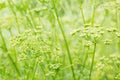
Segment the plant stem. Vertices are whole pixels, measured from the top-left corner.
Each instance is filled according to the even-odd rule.
[[[34,27],[35,28],[36,28],[36,24],[34,20],[33,16],[29,8],[28,9],[30,17],[30,19]]]
[[[119,21],[118,16],[119,18],[118,14],[118,10],[117,6],[116,7],[116,27],[119,32]],[[120,52],[120,40],[118,38],[118,52]],[[116,5],[117,5],[117,1],[117,0],[116,1]]]
[[[33,75],[31,79],[34,80],[36,71],[37,71],[38,62],[36,61],[33,67],[33,72],[32,70],[33,74]]]
[[[96,49],[96,41],[94,44],[94,49],[92,59],[91,68],[90,69],[89,80],[91,80],[91,75],[93,70],[94,62],[95,55]]]
[[[27,9],[23,11],[23,15],[24,15],[28,23],[26,24],[30,23],[28,24],[33,28],[35,28],[35,22],[33,22],[33,18],[29,8],[28,9],[27,11]],[[23,0],[22,2],[22,6],[25,7]],[[29,16],[27,12],[28,10],[29,12]],[[31,18],[30,19],[30,17],[31,17]],[[33,25],[33,23],[34,23],[34,24]]]
[[[94,62],[95,55],[96,49],[96,42],[94,42],[94,47],[92,59],[91,68],[90,69],[89,80],[91,80],[91,75],[93,70]],[[94,3],[93,5],[93,10],[92,19],[91,26],[94,27],[94,20],[95,14],[95,10],[96,8]],[[95,0],[93,0],[93,1],[94,1]]]
[[[88,58],[88,54],[89,48],[88,46],[87,49],[84,49],[83,55],[84,53],[85,55],[83,60],[83,64],[82,65],[80,74],[82,74],[84,69],[86,65],[85,65]],[[78,80],[81,80],[81,78],[82,77],[78,76]],[[85,46],[83,47],[85,48]]]
[[[80,4],[80,8],[82,19],[85,27],[85,18],[82,6],[81,2]]]
[[[62,33],[62,37],[63,36],[66,48],[69,59],[69,61],[71,65],[73,64],[70,52],[69,48],[65,34],[63,29],[62,26],[61,22],[58,15],[57,10],[55,5],[54,0],[52,0],[53,6],[57,19],[59,26],[60,29]],[[71,66],[72,73],[74,80],[76,80],[75,77],[74,69],[73,66]]]
[[[13,65],[15,69],[19,76],[21,76],[21,75],[16,63],[14,61],[10,54],[8,53],[8,57]],[[4,52],[8,52],[8,51],[6,43],[4,38],[2,34],[1,27],[0,30],[0,35],[2,39],[4,48]]]
[[[1,27],[0,30],[0,35],[3,42],[3,45],[2,45],[5,52],[7,52],[7,47],[4,37],[3,38]]]
[[[94,20],[95,14],[95,10],[96,8],[94,3],[93,5],[93,14],[92,15],[91,26],[94,27]]]
[[[44,75],[44,79],[47,80],[46,77],[46,73],[41,64],[40,63],[40,67]]]
[[[107,16],[108,16],[107,9],[104,14],[103,20],[100,22],[100,26],[104,26],[103,25],[105,21]]]
[[[12,5],[14,5],[12,3],[14,2],[11,0],[12,1],[8,0],[7,0],[9,5],[12,12],[15,17],[16,23],[17,25],[18,33],[20,33],[20,27],[16,13],[14,10]]]
[[[88,46],[86,52],[85,50],[85,55],[83,63],[83,67],[85,67],[86,62],[88,58],[88,54],[89,48]]]
[[[78,1],[80,4],[80,10],[83,22],[83,26],[85,26],[85,22],[86,24],[85,19],[85,18],[83,10],[82,4],[83,3],[79,2],[79,0]]]
[[[8,54],[8,57],[13,65],[15,69],[19,76],[21,76],[20,72],[16,64],[10,54]]]
[[[118,24],[118,8],[116,7],[116,28],[119,29]],[[117,5],[117,1],[118,0],[116,0],[116,6]]]

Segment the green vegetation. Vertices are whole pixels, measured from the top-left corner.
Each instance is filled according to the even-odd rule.
[[[120,80],[120,0],[0,0],[0,80]]]

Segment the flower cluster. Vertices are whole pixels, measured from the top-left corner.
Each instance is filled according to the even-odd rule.
[[[104,57],[100,58],[100,60],[98,61],[98,63],[96,64],[96,68],[100,72],[101,71],[101,74],[103,74],[101,75],[101,78],[102,76],[106,75],[110,80],[111,78],[114,79],[114,78],[117,78],[116,80],[118,80],[119,77],[118,77],[120,72],[120,56],[117,55],[111,55],[109,57],[106,57],[104,56]],[[113,75],[113,74],[115,74]],[[114,75],[116,75],[114,76]],[[110,76],[112,76],[110,77]],[[115,77],[116,76],[116,77]]]
[[[54,70],[58,70],[60,67],[61,66],[57,63],[60,63],[62,58],[60,58],[59,50],[55,49],[57,48],[54,49],[50,46],[52,46],[52,41],[49,40],[51,35],[50,36],[50,32],[47,36],[47,34],[44,34],[44,30],[42,33],[41,30],[42,29],[36,29],[38,30],[34,29],[36,30],[28,30],[21,34],[12,38],[11,39],[10,43],[11,47],[9,51],[12,50],[12,51],[15,50],[16,52],[17,60],[19,61],[19,65],[21,65],[21,67],[26,69],[27,72],[27,69],[32,68],[33,68],[35,64],[37,64],[44,65],[44,69],[45,68],[47,69],[44,71],[48,71],[50,70],[51,72],[51,68],[54,72]],[[49,70],[48,66],[51,65]],[[11,52],[10,52],[11,54],[13,53]],[[53,65],[54,63],[54,67]]]
[[[77,34],[79,34],[77,35],[81,38],[85,38],[83,39],[90,41],[95,42],[101,38],[101,37],[104,33],[104,28],[102,27],[97,26],[93,27],[88,27],[90,26],[87,27],[78,29],[73,32],[72,35]]]

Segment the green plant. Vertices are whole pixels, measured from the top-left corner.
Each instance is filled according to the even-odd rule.
[[[120,19],[119,21],[120,13],[120,0],[0,0],[0,64],[0,80],[58,80],[120,80],[120,53],[119,55],[120,49],[120,33],[119,29]]]

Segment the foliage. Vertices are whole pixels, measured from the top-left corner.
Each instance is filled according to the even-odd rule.
[[[0,64],[0,80],[58,80],[120,80],[120,23],[120,19],[119,21],[120,13],[120,0],[0,0]]]

